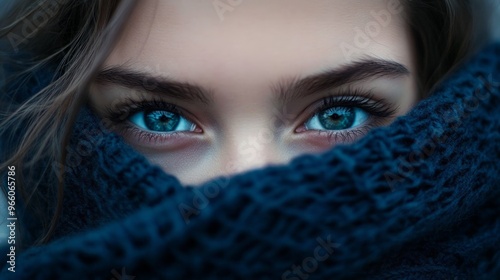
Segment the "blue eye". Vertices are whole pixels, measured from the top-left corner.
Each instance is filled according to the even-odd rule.
[[[178,114],[167,111],[161,110],[152,110],[148,111],[141,111],[134,114],[128,120],[141,129],[146,130],[152,132],[158,132],[162,133],[166,132],[189,131],[194,131],[196,126],[191,122]]]
[[[331,107],[331,108],[318,112],[305,123],[305,128],[308,130],[327,130],[336,131],[352,129],[362,125],[365,123],[369,116],[367,112],[359,108],[349,107]]]

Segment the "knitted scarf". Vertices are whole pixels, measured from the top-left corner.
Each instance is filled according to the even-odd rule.
[[[107,131],[91,110],[85,109],[79,114],[68,152],[65,195],[62,214],[54,240],[47,245],[32,247],[16,255],[15,272],[7,271],[9,265],[4,263],[1,279],[315,279],[500,279],[500,43],[485,49],[461,67],[409,113],[396,119],[390,126],[374,129],[354,144],[337,146],[323,153],[299,156],[286,164],[274,165],[229,176],[219,177],[197,186],[183,185],[176,178],[150,163],[115,134]]]

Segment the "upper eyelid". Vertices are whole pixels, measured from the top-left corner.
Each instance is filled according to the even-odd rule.
[[[377,114],[381,117],[389,117],[394,115],[398,108],[397,105],[382,99],[372,99],[373,95],[369,94],[370,97],[366,97],[354,95],[350,96],[331,96],[323,99],[322,106],[326,107],[334,105],[338,105],[339,107],[346,106],[352,106],[356,105],[363,109],[366,109],[372,112],[368,113]],[[336,101],[332,101],[336,99]],[[337,104],[333,103],[337,102]]]
[[[305,108],[301,113],[305,111],[311,111],[310,107],[314,107],[312,116],[326,107],[335,105],[342,106],[342,104],[347,105],[358,105],[361,107],[370,107],[366,104],[372,103],[373,104],[377,104],[379,108],[386,108],[388,114],[393,115],[397,110],[397,105],[394,103],[387,100],[387,99],[378,97],[376,93],[372,90],[367,90],[356,88],[350,86],[344,89],[338,89],[330,91],[329,94],[317,100],[310,105]]]
[[[197,122],[192,120],[188,115],[190,115],[183,108],[177,105],[170,102],[166,102],[162,100],[155,99],[141,100],[135,100],[131,98],[127,98],[122,101],[111,106],[107,106],[104,113],[106,118],[115,122],[125,122],[134,114],[145,110],[147,105],[146,104],[156,103],[157,106],[149,106],[152,108],[158,108],[158,110],[162,110],[171,112],[177,114],[198,126]],[[169,107],[167,108],[161,108],[163,107]]]

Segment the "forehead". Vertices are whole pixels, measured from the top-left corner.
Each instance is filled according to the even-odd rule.
[[[411,56],[410,40],[399,0],[271,0],[261,1],[239,0],[199,0],[195,1],[179,0],[141,0],[126,25],[123,35],[107,61],[107,65],[128,65],[140,70],[150,71],[185,81],[192,81],[217,90],[223,83],[226,88],[232,85],[239,87],[246,84],[255,86],[256,82],[274,82],[282,78],[310,75],[366,56],[395,60],[407,65]]]

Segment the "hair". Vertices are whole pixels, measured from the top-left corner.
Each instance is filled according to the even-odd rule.
[[[81,107],[86,103],[88,86],[112,49],[136,1],[132,0],[83,0],[79,1],[61,0],[12,0],[10,9],[0,16],[0,61],[11,69],[17,69],[4,78],[0,99],[2,110],[0,121],[0,130],[4,147],[12,147],[12,152],[0,151],[7,160],[0,163],[0,170],[6,170],[7,166],[15,166],[17,171],[17,189],[26,212],[40,223],[41,230],[30,242],[40,244],[49,242],[57,226],[58,218],[61,212],[64,190],[64,171],[66,160],[66,150],[73,123]],[[400,0],[404,5],[406,19],[412,31],[418,59],[418,78],[421,90],[426,93],[466,57],[470,48],[472,20],[470,0]],[[21,98],[17,88],[6,90],[6,85],[16,81],[25,81],[32,77],[32,73],[54,65],[54,77],[47,85],[25,98]],[[47,167],[40,171],[41,162]]]

